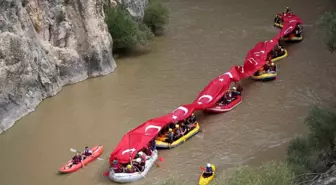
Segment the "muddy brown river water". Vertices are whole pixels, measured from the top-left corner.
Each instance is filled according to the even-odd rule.
[[[248,51],[258,42],[272,38],[279,31],[271,25],[275,14],[288,6],[303,19],[305,40],[300,43],[288,45],[289,56],[278,63],[279,73],[277,81],[265,83],[258,83],[248,79],[244,81],[243,103],[230,113],[214,115],[197,114],[203,132],[177,148],[159,152],[164,159],[159,168],[154,167],[145,179],[132,184],[157,184],[162,180],[172,176],[187,184],[196,184],[200,173],[199,166],[209,162],[215,163],[220,174],[227,169],[239,164],[258,165],[267,160],[279,160],[284,159],[287,145],[290,139],[305,132],[303,120],[312,105],[326,105],[330,99],[335,99],[336,75],[335,57],[326,50],[315,22],[320,14],[336,5],[326,0],[295,0],[273,1],[255,0],[169,0],[165,2],[171,11],[170,23],[165,36],[155,39],[152,45],[152,52],[145,55],[123,59],[117,59],[118,65],[116,72],[107,76],[91,79],[78,84],[65,87],[63,91],[56,96],[45,100],[35,111],[22,119],[12,128],[0,136],[0,185],[93,185],[114,184],[101,174],[107,170],[108,161],[95,161],[76,173],[59,176],[56,170],[74,154],[69,152],[69,147],[81,149],[86,145],[104,144],[105,150],[101,157],[106,159],[125,133],[148,119],[168,113],[181,104],[192,102],[197,95],[210,80],[226,71],[233,65],[243,64],[243,60]]]

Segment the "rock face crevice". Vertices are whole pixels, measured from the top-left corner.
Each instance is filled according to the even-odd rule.
[[[9,128],[19,119],[30,112],[45,98],[56,95],[60,91],[64,85],[72,84],[89,78],[109,74],[115,70],[116,64],[112,56],[112,38],[104,21],[103,13],[102,9],[106,1],[100,0],[55,0],[51,1],[41,0],[1,0],[0,5],[0,133]]]

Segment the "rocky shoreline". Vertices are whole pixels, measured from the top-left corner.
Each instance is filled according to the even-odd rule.
[[[34,110],[39,104],[44,99],[55,95],[62,90],[63,86],[79,82],[90,78],[109,74],[115,70],[117,66],[112,55],[112,47],[113,43],[112,38],[108,31],[104,18],[103,6],[113,6],[113,0],[80,0],[76,1],[62,0],[51,1],[33,0],[2,0],[0,4],[0,104],[0,134],[14,125],[16,121]],[[139,0],[135,1],[126,0],[117,2],[124,5],[133,17],[142,19],[147,0]]]

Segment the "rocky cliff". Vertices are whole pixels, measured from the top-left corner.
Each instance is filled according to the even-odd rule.
[[[115,70],[116,64],[112,56],[112,38],[108,31],[104,19],[103,6],[113,6],[114,0],[0,0],[0,133],[8,129],[19,119],[30,112],[34,111],[35,107],[45,98],[56,95],[62,88],[62,86],[75,83],[89,78],[108,74]],[[142,19],[147,0],[129,1],[131,0],[124,0],[121,2],[134,17]]]

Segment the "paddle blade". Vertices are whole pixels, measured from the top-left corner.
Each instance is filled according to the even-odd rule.
[[[96,158],[99,160],[104,160],[106,159],[100,158]]]
[[[76,149],[70,148],[70,151],[76,153],[78,151]]]
[[[109,174],[109,171],[107,171],[103,174],[106,178]]]
[[[158,159],[159,159],[159,161],[163,162],[164,160],[160,155]]]
[[[200,168],[202,171],[206,171],[206,169],[205,168],[201,166]]]

